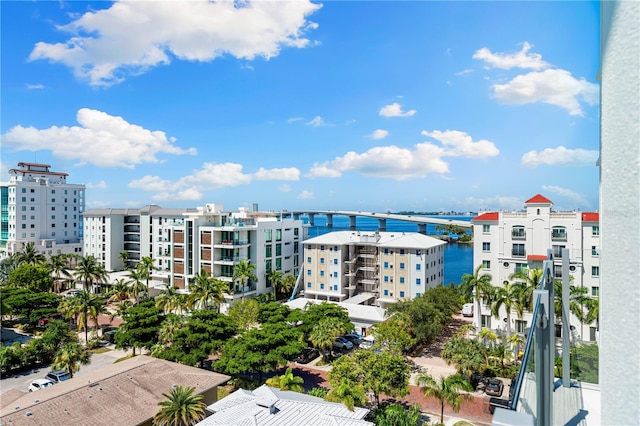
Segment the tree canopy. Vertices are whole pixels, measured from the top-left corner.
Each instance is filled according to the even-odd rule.
[[[148,349],[156,343],[158,339],[157,335],[164,318],[164,313],[161,308],[156,307],[153,300],[149,300],[138,304],[129,308],[123,318],[124,322],[120,326],[115,336],[116,346],[120,348],[127,348],[132,347],[134,355],[136,347],[143,347]]]

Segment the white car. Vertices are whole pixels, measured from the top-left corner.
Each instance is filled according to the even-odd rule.
[[[37,391],[41,389],[49,387],[55,385],[53,384],[55,383],[48,379],[34,379],[29,386],[28,391],[31,392]]]
[[[474,313],[473,312],[473,303],[466,303],[468,304],[464,304],[462,310],[462,315],[465,317],[473,317]]]

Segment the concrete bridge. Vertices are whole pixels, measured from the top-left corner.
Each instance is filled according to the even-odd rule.
[[[309,216],[309,225],[314,226],[315,216],[320,215],[326,216],[327,224],[329,228],[333,227],[333,220],[334,216],[345,216],[349,217],[349,225],[350,229],[355,230],[357,217],[366,217],[373,218],[378,220],[378,231],[386,231],[386,221],[390,219],[394,220],[414,223],[417,225],[419,233],[426,234],[427,224],[444,225],[456,225],[465,228],[472,228],[473,224],[469,221],[446,219],[419,216],[372,212],[354,211],[328,210],[308,210],[302,211],[282,212],[283,217],[289,216],[298,219],[304,215]]]

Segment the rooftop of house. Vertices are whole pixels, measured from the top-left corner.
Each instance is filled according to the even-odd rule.
[[[7,425],[33,425],[64,426],[72,424],[112,425],[129,424],[139,424],[152,418],[158,410],[158,402],[165,399],[162,393],[168,393],[174,385],[194,387],[197,394],[206,392],[226,382],[229,376],[142,355],[82,375],[41,390],[36,393],[26,393],[22,396],[0,394],[0,423]]]
[[[214,413],[195,426],[203,426],[232,425],[263,426],[269,425],[288,426],[304,425],[309,426],[358,426],[373,425],[373,423],[363,420],[370,410],[357,407],[352,412],[340,403],[327,402],[323,399],[291,391],[282,391],[264,385],[253,391],[240,389],[206,408]]]
[[[444,241],[415,232],[388,232],[344,231],[335,231],[305,240],[305,244],[347,245],[374,245],[386,247],[409,248],[430,248],[447,244]]]

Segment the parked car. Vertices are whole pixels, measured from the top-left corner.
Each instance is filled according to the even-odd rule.
[[[373,345],[375,342],[375,338],[372,334],[368,336],[364,337],[359,345],[360,349],[370,349]]]
[[[359,335],[354,333],[350,333],[343,336],[342,337],[346,339],[352,343],[354,347],[358,347],[361,342],[361,339]]]
[[[31,382],[31,383],[28,388],[28,391],[31,392],[37,391],[44,388],[54,385],[54,384],[55,383],[48,379],[36,379]]]
[[[70,379],[70,375],[68,372],[60,370],[56,370],[58,371],[52,371],[48,373],[45,377],[47,379],[51,381],[55,384],[59,383],[66,380]]]
[[[59,313],[54,313],[56,314],[52,314],[47,317],[40,318],[37,322],[37,326],[40,327],[45,327],[48,323],[51,320],[55,320],[53,319],[65,321],[65,317],[63,314]]]
[[[348,340],[342,337],[337,337],[333,343],[333,348],[343,350],[351,350],[353,347],[353,343],[352,343]]]
[[[302,364],[306,364],[319,357],[320,353],[317,349],[308,347],[303,349],[301,353],[295,360],[298,363]]]
[[[502,395],[504,386],[502,380],[495,378],[491,378],[486,381],[485,389],[485,394],[492,396],[500,397]]]
[[[72,290],[65,294],[65,297],[73,297],[78,295],[81,294],[82,290],[76,289],[74,290]]]
[[[462,311],[462,315],[465,317],[473,317],[473,303],[467,303],[463,305]]]

